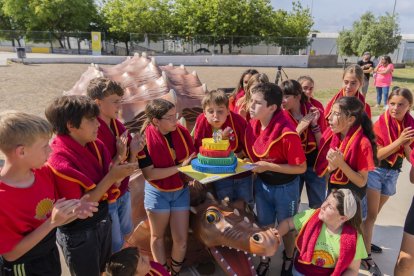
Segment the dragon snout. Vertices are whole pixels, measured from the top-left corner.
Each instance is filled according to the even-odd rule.
[[[252,235],[252,239],[254,242],[259,244],[263,243],[264,239],[263,235],[259,233],[256,233]]]

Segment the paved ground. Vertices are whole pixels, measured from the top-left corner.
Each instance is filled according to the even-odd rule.
[[[70,89],[89,65],[81,64],[74,64],[32,65],[28,66],[15,64],[2,67],[7,57],[16,57],[15,53],[0,53],[0,110],[13,109],[39,114],[43,114],[46,103],[56,96],[60,95],[62,91]],[[400,245],[404,220],[414,194],[414,185],[409,183],[409,163],[404,161],[403,170],[399,178],[397,194],[388,201],[378,218],[374,236],[374,242],[382,247],[384,252],[380,254],[374,254],[373,257],[385,275],[392,275]],[[201,81],[207,83],[209,89],[221,87],[234,87],[240,75],[247,68],[235,67],[191,67],[190,71],[197,70]],[[316,80],[316,89],[325,89],[339,87],[341,82],[341,69],[311,69],[287,68],[289,77],[294,78],[304,74],[310,75]],[[270,275],[278,275],[281,264],[281,249],[272,259]],[[275,68],[257,68],[262,72],[268,73],[270,79],[274,80]],[[182,273],[182,275],[199,275],[193,268]],[[39,57],[45,54],[27,54]],[[65,267],[64,275],[70,275]],[[301,202],[306,203],[307,199],[303,197]],[[224,275],[218,271],[213,275]],[[304,209],[307,204],[303,204]]]

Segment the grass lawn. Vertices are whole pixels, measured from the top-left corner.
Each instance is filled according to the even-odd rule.
[[[401,69],[395,69],[393,77],[392,87],[397,86],[406,88],[410,89],[414,94],[414,67],[408,67]],[[371,105],[372,116],[376,116],[379,115],[383,112],[383,108],[375,108],[374,106],[376,103],[376,91],[371,77],[370,84],[367,95],[367,102]],[[316,91],[317,93],[317,99],[321,101],[325,105],[331,99],[334,94],[339,91],[336,89],[327,89],[325,90],[320,90]]]

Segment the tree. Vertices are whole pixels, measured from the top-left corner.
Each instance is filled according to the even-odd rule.
[[[14,48],[16,40],[18,42],[18,46],[21,46],[20,39],[23,34],[21,30],[22,28],[12,18],[4,13],[3,8],[4,4],[4,0],[0,0],[0,30],[1,28],[0,34],[0,38],[11,41]]]
[[[372,55],[376,57],[394,52],[397,48],[401,40],[401,36],[399,32],[399,28],[396,17],[389,14],[383,16],[375,17],[370,11],[361,16],[360,20],[354,21],[352,30],[345,30],[340,33],[337,42],[340,55],[353,56],[351,55],[360,56],[366,51],[370,51]]]
[[[305,48],[309,45],[308,35],[314,23],[312,17],[308,8],[303,8],[300,2],[292,2],[292,11],[288,12],[283,10],[274,11],[272,28],[270,29],[269,36],[270,36],[269,40],[275,44],[281,47],[284,54],[292,54],[297,53],[298,50]]]
[[[118,34],[125,38],[125,33],[154,34],[162,34],[166,32],[170,22],[170,8],[168,0],[111,0],[106,2],[103,8],[103,12],[110,31],[114,34]]]
[[[229,44],[229,52],[232,51],[232,45],[242,46],[253,42],[252,39],[259,39],[259,42],[265,34],[265,30],[271,26],[272,8],[269,0],[176,0],[172,7],[173,22],[171,32],[190,38],[198,37],[199,42],[211,44],[219,44],[223,53],[223,46]]]
[[[27,31],[27,35],[35,40],[37,36],[42,39],[43,34],[33,32],[35,31],[50,31],[54,37],[58,39],[62,48],[64,47],[62,40],[65,37],[64,32],[76,32],[88,30],[90,26],[92,18],[96,18],[96,8],[94,0],[73,0],[69,1],[63,0],[3,0],[3,12]]]

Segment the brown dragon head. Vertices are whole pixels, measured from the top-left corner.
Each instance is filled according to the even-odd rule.
[[[220,202],[216,200],[210,195],[205,202],[195,207],[192,207],[191,226],[193,233],[210,251],[217,262],[228,275],[246,275],[246,271],[250,271],[255,276],[254,267],[252,263],[250,253],[254,256],[273,256],[277,250],[279,245],[279,238],[276,228],[261,228],[254,223],[254,217],[252,213],[244,202],[240,201],[232,203],[225,199]]]

